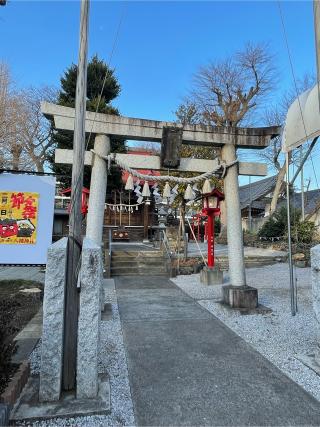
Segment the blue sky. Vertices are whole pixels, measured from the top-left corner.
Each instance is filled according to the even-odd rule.
[[[123,91],[115,103],[123,115],[164,120],[173,120],[173,113],[190,87],[192,75],[199,66],[217,58],[222,58],[240,48],[248,41],[268,42],[275,55],[279,72],[279,84],[274,101],[282,91],[292,85],[292,79],[277,2],[252,1],[162,2],[145,1],[141,2],[114,2],[93,0],[91,4],[89,49],[91,55],[96,54],[108,61],[121,15],[123,19],[111,64],[115,69]],[[19,85],[58,85],[61,74],[71,63],[77,61],[79,14],[79,3],[75,1],[11,1],[0,9],[0,58],[10,65],[14,76]],[[296,77],[301,77],[306,72],[315,73],[315,62],[312,2],[281,1]]]

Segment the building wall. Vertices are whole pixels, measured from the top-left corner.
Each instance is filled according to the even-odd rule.
[[[267,217],[252,217],[251,222],[251,231],[254,232],[258,232],[259,228],[260,229],[267,219]],[[249,231],[250,227],[249,220],[249,218],[242,218],[242,229],[246,231]]]

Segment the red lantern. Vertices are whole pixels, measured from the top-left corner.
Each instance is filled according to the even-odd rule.
[[[214,267],[214,218],[220,215],[220,204],[221,200],[224,200],[224,194],[215,188],[211,193],[203,194],[203,204],[202,213],[206,215],[208,219],[207,220],[207,225],[206,229],[208,248],[208,267]]]

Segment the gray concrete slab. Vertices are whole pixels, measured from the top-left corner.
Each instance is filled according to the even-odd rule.
[[[131,389],[137,426],[156,426],[211,425],[218,426],[261,425],[265,426],[320,425],[320,403],[287,377],[272,364],[212,315],[202,318],[203,310],[193,299],[187,300],[184,292],[176,292],[176,287],[168,279],[167,283],[175,292],[157,292],[157,282],[151,277],[142,277],[130,278],[131,283],[135,280],[136,284],[134,293],[122,293],[128,278],[119,278],[115,281],[126,349]],[[145,282],[150,290],[154,287],[154,296],[149,292],[145,292]],[[147,305],[150,301],[152,306],[148,311]],[[187,311],[192,314],[189,318],[185,315]]]
[[[152,276],[152,281],[148,280],[148,277],[144,278],[144,280],[139,280],[142,276],[136,277],[138,276],[127,276],[121,279],[120,276],[117,281],[117,291],[126,289],[131,290],[136,289],[140,290],[145,289],[172,289],[172,282],[168,281],[167,277],[161,276]]]
[[[27,359],[31,353],[41,337],[42,333],[42,306],[34,317],[30,320],[26,326],[15,336],[15,340],[17,344],[17,352],[13,356],[12,361],[16,363],[22,362],[22,361]]]

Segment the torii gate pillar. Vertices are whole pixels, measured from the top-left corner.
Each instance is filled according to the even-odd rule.
[[[230,285],[223,287],[223,299],[225,303],[235,308],[240,308],[253,309],[257,307],[258,303],[258,294],[257,289],[246,286],[243,240],[240,203],[238,173],[238,164],[235,164],[228,168],[224,181],[224,190],[226,207],[227,221],[228,256],[229,264]],[[222,158],[226,163],[230,163],[236,160],[236,149],[235,145],[228,144],[223,146],[221,152]]]
[[[231,283],[235,286],[243,286],[246,284],[244,264],[244,254],[242,232],[241,214],[240,203],[238,177],[238,165],[236,164],[228,168],[224,181],[224,190],[226,207],[227,221],[228,254],[229,262],[229,271]],[[222,149],[222,159],[227,163],[229,163],[236,160],[236,150],[234,145],[225,145]]]
[[[97,154],[94,154],[93,159],[92,172],[91,176],[90,191],[88,211],[87,220],[86,237],[91,239],[101,247],[102,242],[103,232],[104,212],[106,191],[107,187],[107,170],[104,159],[99,156],[107,156],[110,152],[110,138],[108,135],[100,134],[95,137],[94,149]]]

